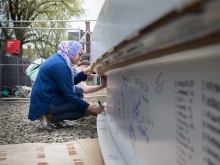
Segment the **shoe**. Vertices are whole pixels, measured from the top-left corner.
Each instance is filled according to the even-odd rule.
[[[68,123],[64,121],[60,121],[60,122],[54,124],[57,126],[65,127],[69,127],[73,126],[73,124]]]
[[[49,131],[52,131],[53,129],[50,124],[51,119],[50,119],[48,115],[44,115],[39,119],[43,126],[43,127]]]

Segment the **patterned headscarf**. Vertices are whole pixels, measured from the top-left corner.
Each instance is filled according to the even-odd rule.
[[[75,94],[74,78],[75,73],[76,75],[74,68],[73,70],[72,61],[77,54],[77,53],[81,52],[80,51],[83,47],[79,42],[75,41],[62,41],[58,46],[58,50],[57,54],[58,54],[62,57],[63,57],[67,64],[71,72],[72,80],[72,82],[73,86],[72,84],[73,91]]]

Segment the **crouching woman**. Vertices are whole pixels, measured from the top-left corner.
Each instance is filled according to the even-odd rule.
[[[102,112],[105,106],[93,106],[80,98],[83,96],[83,91],[81,87],[75,85],[82,81],[86,81],[87,75],[91,73],[91,67],[86,68],[82,71],[76,74],[75,75],[74,70],[72,64],[76,64],[80,58],[83,52],[83,47],[79,42],[75,41],[63,41],[58,45],[58,49],[57,53],[52,55],[42,64],[31,92],[29,113],[28,118],[32,121],[39,119],[44,127],[49,130],[51,130],[51,123],[57,123],[64,120],[75,120],[84,117],[88,113],[92,112],[98,114]]]

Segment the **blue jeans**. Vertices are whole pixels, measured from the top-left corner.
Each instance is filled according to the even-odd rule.
[[[50,106],[50,108],[47,113],[53,114],[52,115],[54,123],[56,123],[63,120],[76,120],[85,116],[86,115],[86,111],[83,111],[77,108],[77,107],[70,103],[66,104],[64,104],[58,107],[53,105]],[[81,87],[77,86],[75,86],[75,93],[78,97],[83,98],[83,89]]]
[[[75,93],[78,97],[83,99],[84,95],[83,96],[83,91],[82,87],[76,85],[75,88]]]

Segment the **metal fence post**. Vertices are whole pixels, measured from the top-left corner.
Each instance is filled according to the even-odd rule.
[[[2,68],[2,36],[3,38],[2,32],[2,28],[0,28],[0,92],[1,90],[1,82]],[[0,97],[1,99],[1,95]]]

